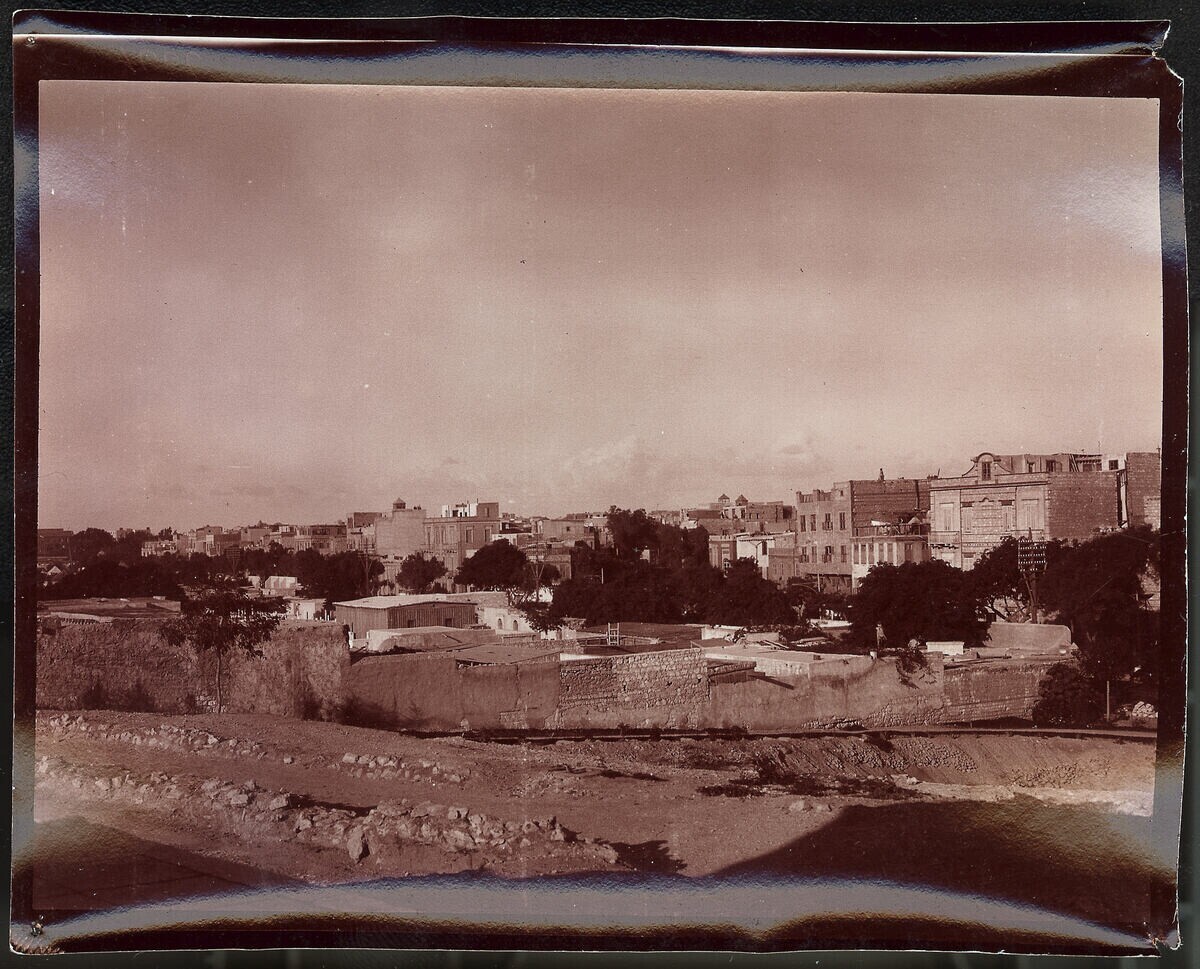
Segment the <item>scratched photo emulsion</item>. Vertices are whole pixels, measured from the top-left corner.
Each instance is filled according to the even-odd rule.
[[[947,948],[1146,947],[1152,895],[1174,889],[1175,861],[1152,836],[1160,678],[1160,611],[1164,341],[1158,102],[1153,99],[831,92],[48,80],[38,85],[38,377],[36,699],[30,820],[15,859],[29,877],[28,916],[11,931],[27,952],[154,927],[396,919],[554,933],[570,948],[598,928],[682,933],[717,924],[755,948],[779,925],[802,919],[790,945],[911,945],[907,919],[941,922]]]

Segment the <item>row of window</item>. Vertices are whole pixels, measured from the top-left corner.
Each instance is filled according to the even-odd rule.
[[[812,514],[807,516],[801,515],[798,519],[800,532],[813,531],[818,532],[817,515]],[[833,522],[832,513],[825,513],[821,526],[821,530],[833,530]],[[846,513],[841,511],[838,515],[838,530],[846,531]]]
[[[437,526],[426,529],[426,545],[431,546],[435,544],[435,537],[438,544],[445,545],[457,542],[457,526]],[[466,546],[473,546],[475,537],[475,529],[472,525],[464,528],[463,539]],[[483,544],[489,544],[492,538],[492,528],[484,525],[482,534],[483,538]]]

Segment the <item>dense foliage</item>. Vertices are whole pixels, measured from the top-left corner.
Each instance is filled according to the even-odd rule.
[[[851,637],[860,647],[876,644],[877,626],[882,627],[886,647],[894,649],[907,647],[910,640],[961,640],[969,646],[980,646],[990,623],[977,590],[967,574],[939,560],[924,562],[874,566],[862,580],[850,605]]]
[[[413,552],[402,561],[397,576],[399,585],[413,593],[424,593],[430,591],[439,580],[446,575],[447,569],[440,559],[422,552]]]
[[[1031,610],[1031,589],[1027,578],[1021,572],[1018,566],[1019,541],[1008,536],[998,545],[984,553],[969,573],[982,604],[994,620],[1017,622],[1037,621]],[[1061,540],[1045,543],[1046,568],[1050,570],[1057,568],[1067,547]],[[1044,597],[1039,596],[1041,611],[1045,609]]]
[[[498,539],[481,548],[462,563],[455,575],[456,584],[480,589],[529,590],[536,588],[541,578],[537,566],[531,563],[526,553],[505,539]]]
[[[1100,721],[1105,713],[1105,697],[1103,688],[1076,663],[1057,663],[1048,670],[1039,687],[1039,697],[1032,712],[1032,719],[1037,726],[1089,726]]]
[[[327,609],[335,602],[370,595],[383,571],[382,563],[356,551],[325,555],[311,548],[296,552],[273,542],[268,549],[248,549],[220,556],[197,554],[141,557],[141,542],[153,537],[149,532],[138,532],[119,540],[97,529],[89,529],[72,537],[72,554],[78,566],[46,586],[41,597],[47,599],[162,595],[178,600],[188,588],[213,586],[242,573],[266,578],[271,575],[295,576],[304,595],[325,600]],[[81,546],[75,539],[86,540]],[[87,548],[86,556],[78,549]]]
[[[1140,679],[1151,679],[1157,672],[1159,613],[1147,607],[1148,585],[1157,581],[1159,565],[1159,536],[1153,530],[1143,527],[1104,535],[1064,549],[1052,568],[1048,569],[1040,587],[1042,600],[1058,621],[1070,627],[1083,670],[1096,681],[1124,678],[1137,674]]]
[[[568,617],[580,618],[591,624],[610,622],[695,622],[735,625],[796,625],[796,612],[783,591],[763,576],[752,560],[736,561],[726,573],[710,566],[708,556],[708,532],[702,528],[686,529],[660,523],[648,517],[644,510],[630,511],[612,508],[607,517],[614,545],[598,549],[578,544],[572,554],[572,578],[557,585],[549,613],[556,622]]]

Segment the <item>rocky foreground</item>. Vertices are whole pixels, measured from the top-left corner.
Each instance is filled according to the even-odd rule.
[[[424,739],[341,725],[246,716],[165,717],[161,715],[87,711],[38,715],[36,745],[36,819],[80,817],[143,837],[315,883],[473,870],[511,877],[588,872],[655,871],[699,875],[786,863],[812,838],[836,838],[839,826],[865,816],[886,827],[889,807],[900,817],[940,804],[1032,804],[1092,812],[1087,817],[1147,817],[1152,807],[1153,746],[1134,742],[1016,737],[863,737],[786,740],[562,741],[551,744],[486,743],[459,738]],[[878,858],[880,873],[887,874],[887,857]]]

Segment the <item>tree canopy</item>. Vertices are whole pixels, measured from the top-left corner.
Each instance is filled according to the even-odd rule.
[[[1018,567],[1019,541],[1012,537],[1006,537],[1000,544],[986,551],[968,573],[984,607],[994,620],[1017,622],[1038,621],[1031,613],[1030,586]],[[1052,541],[1045,544],[1046,566],[1050,570],[1056,566],[1066,547],[1062,541]]]
[[[461,564],[454,578],[457,584],[482,589],[529,589],[536,580],[528,558],[524,552],[505,539],[498,539],[481,548]]]
[[[1159,630],[1159,614],[1147,607],[1146,580],[1157,580],[1159,564],[1159,541],[1157,532],[1145,527],[1111,533],[1064,549],[1052,568],[1048,568],[1041,584],[1041,599],[1058,620],[1069,626],[1085,672],[1099,679],[1111,679],[1132,675],[1136,670],[1146,678],[1156,674]]]
[[[888,648],[904,648],[910,640],[960,640],[969,645],[980,645],[991,621],[983,607],[978,591],[966,573],[939,560],[897,565],[882,564],[874,566],[862,580],[849,608],[852,639],[862,648],[876,643],[876,627],[881,625]]]
[[[422,552],[413,552],[402,561],[397,576],[400,585],[414,593],[424,593],[429,591],[437,581],[447,574],[446,566],[440,559]]]

